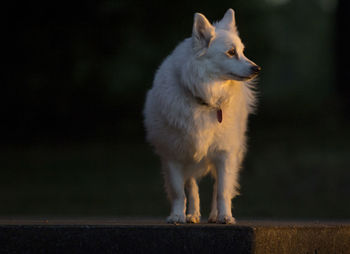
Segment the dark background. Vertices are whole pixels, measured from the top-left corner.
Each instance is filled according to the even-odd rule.
[[[156,68],[178,43],[191,35],[194,12],[202,12],[211,21],[220,20],[229,7],[235,9],[238,28],[246,49],[246,55],[263,68],[258,86],[259,104],[257,114],[250,118],[248,151],[241,177],[241,195],[234,200],[234,214],[239,218],[295,218],[350,219],[350,209],[350,167],[349,122],[350,118],[348,24],[349,0],[250,0],[214,1],[103,1],[74,1],[66,3],[60,1],[32,2],[12,1],[2,9],[5,28],[2,33],[4,82],[0,85],[0,216],[166,216],[169,208],[165,196],[158,160],[144,139],[142,112],[146,90],[150,88]],[[203,215],[208,216],[212,180],[205,178],[199,183]]]

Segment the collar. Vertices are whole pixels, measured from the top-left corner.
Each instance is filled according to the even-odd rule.
[[[197,104],[208,107],[208,108],[215,109],[216,111],[217,119],[219,123],[221,123],[223,119],[223,116],[221,106],[221,101],[220,99],[218,105],[214,106],[206,102],[205,100],[198,96],[195,96],[186,86],[185,91],[189,97],[193,99]]]
[[[189,98],[192,98],[197,104],[208,107],[212,109],[216,109],[217,110],[221,109],[221,100],[218,101],[217,105],[214,105],[210,104],[204,100],[204,99],[199,96],[194,95],[190,89],[186,87],[184,89],[186,94],[187,94]]]

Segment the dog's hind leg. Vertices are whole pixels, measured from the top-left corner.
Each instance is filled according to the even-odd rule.
[[[187,222],[192,223],[199,223],[200,221],[200,201],[199,197],[198,186],[196,181],[194,178],[190,178],[186,183],[185,186],[187,194],[188,206],[186,218]]]
[[[168,223],[186,223],[185,211],[186,209],[186,197],[184,189],[184,178],[182,172],[182,167],[179,163],[167,162],[165,166],[166,166],[166,170],[164,170],[165,184],[166,189],[169,198],[171,202],[171,213],[167,220]]]

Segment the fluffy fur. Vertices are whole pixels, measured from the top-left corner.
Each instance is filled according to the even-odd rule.
[[[200,222],[200,207],[197,180],[210,172],[215,180],[211,212],[209,218],[209,222],[226,223],[235,223],[231,210],[231,199],[238,194],[238,175],[241,163],[246,150],[245,137],[248,114],[252,112],[255,104],[255,97],[251,86],[251,82],[261,68],[245,57],[243,53],[244,47],[237,32],[233,10],[229,9],[221,21],[213,25],[201,14],[195,13],[192,36],[186,39],[176,47],[174,51],[163,61],[155,76],[153,86],[147,95],[144,112],[148,141],[154,146],[156,153],[160,156],[167,194],[171,202],[171,214],[166,220],[170,223],[183,223],[187,222],[196,223]],[[220,122],[218,114],[221,109],[222,115],[222,122]]]

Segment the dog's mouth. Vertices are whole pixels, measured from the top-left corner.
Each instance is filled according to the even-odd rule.
[[[254,78],[258,75],[254,73],[254,74],[247,76],[242,76],[235,74],[231,72],[232,73],[228,73],[228,75],[231,77],[229,78],[234,80],[241,81],[246,81]]]

